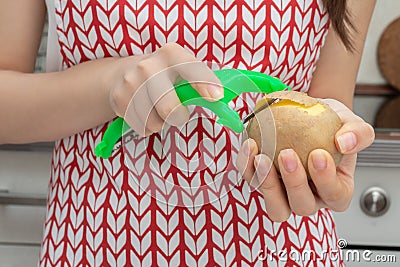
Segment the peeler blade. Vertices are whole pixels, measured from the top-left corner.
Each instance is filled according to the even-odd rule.
[[[112,151],[114,152],[120,149],[127,144],[133,140],[140,137],[140,136],[138,133],[131,129],[132,130],[129,130],[121,136],[121,138],[117,141],[121,143],[117,145],[116,145]]]
[[[267,108],[271,105],[278,102],[281,99],[276,98],[272,98],[269,100],[264,104],[256,110],[249,114],[243,119],[243,123],[246,123],[251,119],[258,113],[263,110]]]

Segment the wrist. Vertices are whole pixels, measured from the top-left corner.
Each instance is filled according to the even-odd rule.
[[[106,73],[101,77],[103,80],[103,89],[107,93],[110,108],[111,108],[116,116],[120,117],[124,117],[127,108],[130,102],[132,96],[135,90],[131,85],[138,84],[137,80],[136,82],[137,77],[135,71],[135,67],[138,61],[147,55],[139,55],[137,56],[132,56],[119,58],[115,58],[109,62],[110,66],[106,68]]]
[[[121,81],[121,64],[124,58],[119,58],[111,57],[102,59],[102,70],[97,72],[97,80],[99,83],[99,87],[106,100],[107,106],[112,112],[114,117],[121,116],[120,112],[118,110],[114,96],[115,91]]]

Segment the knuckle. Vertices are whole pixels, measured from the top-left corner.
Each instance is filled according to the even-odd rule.
[[[194,55],[189,52],[185,50],[184,54],[183,52],[182,54],[180,58],[181,58],[182,63],[194,63],[192,64],[187,64],[183,66],[186,68],[190,67],[194,69],[194,70],[199,67],[202,67],[201,61],[197,59]]]
[[[147,77],[150,77],[154,71],[154,67],[153,60],[150,58],[146,58],[146,59],[139,61],[136,65],[136,67],[139,72]]]
[[[183,47],[178,44],[174,42],[167,42],[164,46],[163,44],[163,48],[168,49],[178,49]]]
[[[294,182],[285,183],[285,187],[288,189],[286,190],[297,191],[302,191],[308,187],[309,186],[307,182],[301,181],[292,181]],[[285,180],[283,181],[285,182]]]
[[[263,195],[267,195],[271,192],[275,191],[275,190],[279,191],[281,190],[281,186],[282,185],[269,182],[270,178],[269,180],[268,177],[265,177],[264,181],[262,181],[260,190],[265,194]]]
[[[123,80],[123,82],[125,85],[129,85],[133,83],[134,81],[134,74],[133,76],[131,72],[127,72],[125,73],[124,73],[122,78]]]
[[[183,47],[176,43],[172,42],[169,42],[165,44],[157,51],[162,54],[165,53],[169,55],[170,54],[183,49]]]
[[[176,43],[167,43],[159,49],[157,53],[163,57],[167,59],[168,63],[170,61],[176,63],[174,64],[178,64],[178,66],[174,66],[179,70],[179,63],[196,62],[200,62],[196,57],[183,47]],[[181,66],[186,68],[191,67],[186,65],[185,66]]]

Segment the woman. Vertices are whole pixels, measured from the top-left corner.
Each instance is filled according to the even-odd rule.
[[[330,210],[344,211],[351,200],[356,153],[371,144],[374,137],[373,129],[350,111],[356,77],[366,33],[375,0],[346,0],[326,1],[319,0],[215,1],[100,1],[88,0],[46,1],[50,25],[49,60],[57,63],[53,73],[31,74],[45,16],[45,4],[39,0],[10,0],[0,3],[0,35],[2,39],[0,58],[1,126],[0,143],[16,143],[57,140],[53,158],[48,204],[40,262],[40,266],[118,266],[199,265],[203,266],[283,264],[304,266],[314,259],[316,265],[340,265],[340,260],[326,252],[337,250],[335,228]],[[324,98],[337,111],[344,124],[337,134],[337,147],[346,155],[336,170],[328,153],[322,150],[312,151],[309,161],[310,174],[317,190],[310,190],[304,170],[293,150],[284,150],[279,156],[283,184],[265,155],[256,155],[258,150],[252,139],[240,146],[240,137],[215,123],[208,112],[199,108],[189,111],[180,105],[172,86],[179,77],[187,79],[201,95],[211,101],[221,98],[223,93],[218,80],[207,66],[200,62],[210,62],[214,65],[260,71],[278,77],[294,89],[304,91],[314,97]],[[105,160],[96,158],[92,152],[111,119],[124,116],[135,131],[145,137],[135,139]],[[245,94],[233,104],[242,116],[247,115],[260,95]],[[249,180],[255,175],[262,183],[257,191],[251,190],[242,178]],[[164,123],[180,127],[166,127],[159,133]],[[292,257],[308,253],[316,257]]]

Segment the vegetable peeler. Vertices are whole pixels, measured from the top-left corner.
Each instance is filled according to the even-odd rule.
[[[289,90],[291,89],[278,79],[263,73],[248,70],[228,69],[222,70],[215,70],[214,73],[221,82],[224,89],[224,97],[218,101],[214,102],[208,101],[200,96],[198,92],[192,87],[188,81],[183,80],[174,85],[176,93],[181,102],[184,106],[195,105],[203,107],[208,109],[215,113],[219,118],[216,122],[225,126],[238,133],[244,131],[244,125],[240,118],[239,114],[228,106],[228,103],[241,94],[247,92],[256,92],[268,94],[276,91]],[[102,141],[95,147],[95,155],[102,158],[106,158],[110,157],[116,144],[123,134],[125,137],[127,132],[132,136],[128,141],[132,140],[136,135],[125,122],[123,118],[118,118],[109,125],[104,134]]]

